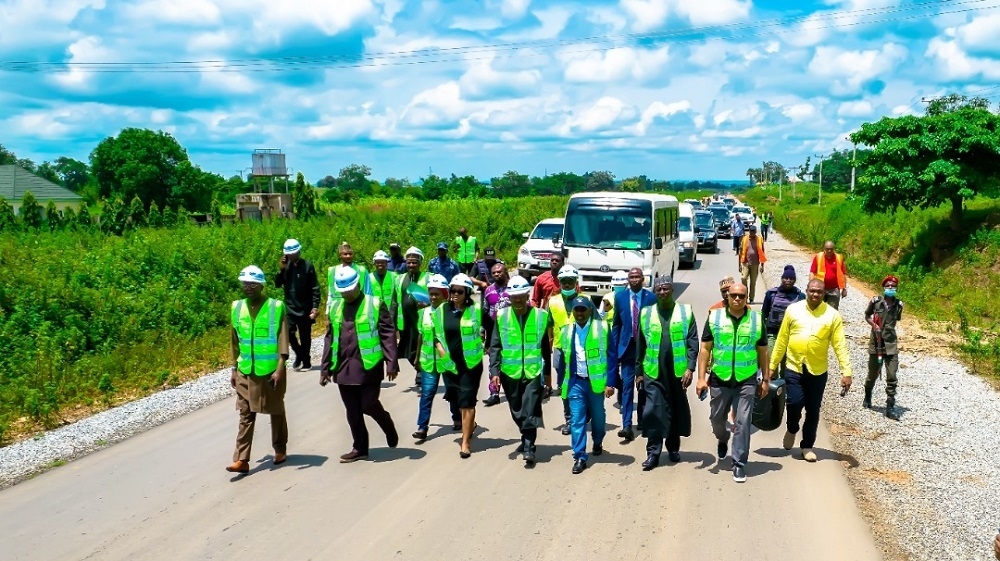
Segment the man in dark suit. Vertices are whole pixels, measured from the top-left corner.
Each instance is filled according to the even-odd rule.
[[[331,305],[329,326],[325,337],[321,368],[320,385],[326,387],[332,380],[338,385],[353,438],[353,449],[340,457],[341,463],[349,463],[368,458],[369,436],[363,415],[371,416],[384,432],[390,449],[397,446],[399,437],[391,417],[379,400],[382,379],[384,374],[391,382],[399,374],[394,326],[387,307],[375,297],[362,293],[359,273],[350,267],[338,267],[334,277],[335,289],[341,296]]]
[[[633,440],[636,434],[632,428],[632,418],[634,407],[633,396],[636,392],[635,381],[636,343],[639,333],[639,318],[641,309],[656,304],[656,296],[649,290],[643,287],[645,276],[640,268],[632,268],[628,274],[628,290],[618,292],[615,296],[614,305],[615,313],[612,325],[608,350],[609,362],[608,382],[609,386],[620,388],[622,421],[622,429],[617,433],[619,437],[629,441]],[[639,392],[638,423],[643,423],[641,414],[644,400],[643,392]]]

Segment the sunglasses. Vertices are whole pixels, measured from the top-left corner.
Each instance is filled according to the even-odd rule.
[[[732,293],[730,292],[728,296],[731,298],[741,299],[745,299],[748,295],[744,293]]]
[[[467,292],[463,289],[454,289],[450,292],[455,295],[465,295],[466,293]]]

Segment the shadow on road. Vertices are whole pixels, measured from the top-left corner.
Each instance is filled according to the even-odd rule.
[[[854,456],[814,446],[813,451],[816,453],[818,461],[838,461],[845,462],[848,469],[853,469],[859,467],[859,462]],[[782,448],[758,448],[755,453],[762,456],[772,458],[793,457],[794,459],[802,461],[800,454],[794,449],[790,451]]]
[[[717,462],[717,457],[709,453],[699,452],[689,452],[681,450],[680,453],[680,460],[679,464],[691,463],[692,464],[698,463],[699,465],[695,466],[695,468],[700,470],[708,468]]]
[[[278,466],[271,466],[271,469],[281,469],[287,466],[291,467],[295,466],[300,470],[312,467],[319,467],[325,464],[328,459],[328,456],[308,454],[291,454],[287,456],[287,460],[285,464]]]
[[[379,448],[369,452],[369,460],[375,463],[389,462],[403,459],[418,460],[428,455],[425,451],[413,448]]]
[[[536,463],[549,463],[554,457],[559,456],[571,449],[571,447],[567,445],[536,445]],[[511,460],[520,459],[521,455],[519,452],[513,451],[507,456]]]
[[[599,456],[590,455],[589,462],[595,465],[598,464],[615,464],[619,466],[626,466],[634,464],[636,461],[635,457],[622,454],[613,454],[606,450]]]
[[[519,443],[519,439],[511,438],[507,439],[499,438],[481,438],[477,437],[472,439],[471,444],[471,449],[473,453],[486,451],[487,450],[503,448],[509,446],[513,446]],[[457,443],[461,443],[461,437],[454,440]]]

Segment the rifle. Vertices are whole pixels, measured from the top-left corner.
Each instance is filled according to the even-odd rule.
[[[877,314],[873,314],[872,323],[875,327],[877,364],[879,369],[879,378],[881,375],[881,368],[883,364],[884,347],[884,341],[882,333],[882,328],[883,322]]]

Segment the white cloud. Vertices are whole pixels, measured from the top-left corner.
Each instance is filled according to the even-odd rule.
[[[864,117],[868,117],[872,115],[874,111],[872,104],[866,100],[846,102],[841,104],[837,111],[837,115],[840,117],[857,118]]]
[[[628,15],[632,21],[632,29],[639,32],[644,32],[658,27],[664,23],[668,16],[670,8],[670,0],[621,0],[620,4],[623,9]]]
[[[457,82],[452,81],[437,86],[416,95],[403,111],[400,120],[411,127],[435,127],[458,121],[466,112],[465,102],[461,98],[461,89]]]
[[[634,118],[635,112],[632,107],[615,97],[606,96],[601,98],[590,107],[583,111],[579,115],[570,117],[560,128],[560,134],[564,136],[571,136],[577,132],[597,132],[609,129],[614,125]]]
[[[0,46],[27,45],[34,45],[75,38],[71,32],[67,38],[67,26],[85,9],[101,10],[105,8],[105,0],[6,0],[0,4]]]
[[[626,47],[614,48],[604,52],[576,53],[565,53],[558,55],[565,63],[564,77],[567,81],[589,83],[614,82],[629,78],[639,81],[645,80],[658,75],[662,67],[667,63],[669,56],[668,46],[653,50],[637,49]]]
[[[77,40],[67,48],[70,63],[86,63],[113,62],[118,60],[118,53],[111,49],[104,46],[100,38],[90,36]],[[86,89],[91,85],[95,75],[84,67],[78,66],[71,66],[68,71],[55,74],[52,79],[58,84],[66,88],[77,90]]]
[[[972,21],[953,30],[954,35],[964,50],[987,54],[1000,55],[1000,14],[994,13],[975,17]]]
[[[501,13],[505,18],[512,19],[517,19],[524,16],[532,0],[502,0],[501,5]]]
[[[860,51],[845,50],[838,47],[819,46],[808,66],[809,72],[817,77],[831,80],[831,92],[835,95],[848,95],[858,93],[864,84],[870,80],[889,75],[893,69],[907,58],[908,52],[906,48],[894,43],[887,43],[880,48]]]
[[[936,62],[936,66],[942,77],[951,80],[967,80],[980,77],[992,80],[1000,79],[1000,60],[993,58],[979,58],[971,56],[960,47],[957,42],[934,38],[929,43],[926,54]]]
[[[313,0],[215,0],[226,15],[243,14],[251,18],[255,35],[277,42],[288,32],[300,28],[314,28],[329,36],[335,35],[352,27],[359,21],[367,17],[373,17],[379,13],[370,0],[338,0],[334,2],[317,2]]]
[[[782,114],[790,119],[794,122],[801,122],[806,121],[812,118],[817,114],[817,110],[815,106],[809,103],[798,103],[786,107],[781,110]]]
[[[748,128],[733,130],[716,130],[710,129],[703,132],[703,136],[707,138],[740,138],[742,139],[753,138],[761,135],[762,129],[758,126],[753,126]]]
[[[632,22],[632,29],[639,32],[647,31],[661,27],[672,13],[696,26],[717,25],[742,20],[748,16],[751,6],[751,0],[620,0],[620,5]]]
[[[221,20],[221,12],[218,6],[211,0],[172,0],[168,2],[164,2],[157,0],[147,0],[138,3],[126,5],[124,11],[127,17],[134,21],[170,23],[204,27],[218,25]]]
[[[540,85],[542,76],[538,70],[526,70],[514,72],[503,72],[493,69],[492,60],[474,62],[459,81],[463,99],[486,99],[490,98],[525,95],[534,92]]]
[[[660,101],[656,101],[649,105],[643,112],[639,122],[635,127],[635,132],[640,136],[645,135],[648,129],[655,119],[660,119],[691,110],[691,104],[686,99],[671,103],[664,103]]]

